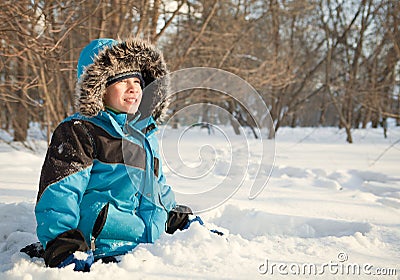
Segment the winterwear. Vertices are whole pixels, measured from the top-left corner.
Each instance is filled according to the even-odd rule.
[[[177,230],[179,229],[181,230],[185,228],[190,225],[189,215],[193,215],[192,211],[189,207],[181,205],[178,205],[172,209],[169,213],[169,216],[167,221],[166,230],[167,233],[172,234]]]
[[[91,266],[94,262],[94,258],[93,253],[90,249],[89,251],[82,253],[79,254],[75,253],[70,255],[63,261],[62,261],[60,265],[57,266],[60,268],[65,267],[69,265],[74,264],[74,270],[77,271],[89,272]]]
[[[167,79],[161,79],[168,72],[161,53],[153,46],[143,40],[135,39],[119,42],[109,39],[100,39],[92,42],[82,51],[78,65],[77,102],[80,112],[65,119],[55,130],[43,164],[35,211],[37,222],[37,235],[45,250],[44,256],[47,266],[58,266],[75,251],[93,251],[94,259],[123,254],[133,249],[140,243],[152,243],[164,232],[168,214],[176,204],[173,192],[166,182],[162,169],[156,136],[157,123],[163,116],[168,105],[166,97],[168,88]],[[143,80],[142,86],[149,85],[154,81],[151,91],[144,90],[139,112],[133,115],[124,113],[118,114],[105,108],[103,100],[107,82],[112,83],[127,75],[135,75]]]
[[[145,85],[144,81],[141,75],[141,73],[137,72],[129,72],[125,73],[122,73],[115,76],[111,77],[107,79],[106,87],[110,86],[115,83],[116,83],[125,79],[133,78],[137,77],[140,81],[141,88],[143,89]]]
[[[81,114],[87,116],[96,116],[100,111],[104,109],[103,97],[105,93],[107,81],[111,78],[123,73],[136,72],[140,72],[144,82],[149,90],[144,89],[142,101],[139,108],[142,119],[151,115],[158,121],[162,121],[170,101],[167,97],[168,83],[169,81],[167,68],[161,53],[149,43],[136,39],[129,40],[119,43],[110,39],[99,39],[93,41],[86,47],[82,50],[78,64],[77,103]],[[91,59],[95,59],[95,63],[92,63]],[[99,48],[102,49],[99,53]]]

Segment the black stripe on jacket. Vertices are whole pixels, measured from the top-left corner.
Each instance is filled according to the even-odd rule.
[[[143,147],[124,139],[115,137],[111,135],[104,129],[90,122],[79,120],[70,120],[62,123],[55,129],[44,162],[41,172],[37,202],[45,190],[48,186],[70,175],[80,171],[92,165],[94,158],[105,163],[119,163],[139,168],[144,170],[146,165],[146,153]]]

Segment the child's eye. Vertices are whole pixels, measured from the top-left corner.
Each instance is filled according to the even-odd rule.
[[[129,79],[124,79],[119,81],[116,83],[121,84],[129,84],[127,83],[139,84],[140,86],[141,82],[141,81],[137,79],[132,80],[132,81]]]
[[[125,80],[121,80],[119,81],[118,81],[114,84],[121,85],[126,84],[127,81]]]

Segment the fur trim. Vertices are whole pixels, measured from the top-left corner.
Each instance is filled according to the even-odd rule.
[[[76,90],[77,100],[77,106],[82,114],[89,117],[96,116],[100,111],[105,109],[103,99],[106,89],[106,83],[108,78],[127,72],[139,72],[141,73],[146,86],[150,85],[153,81],[157,81],[150,86],[151,90],[144,89],[143,94],[142,103],[145,98],[151,98],[146,104],[151,108],[146,108],[147,116],[151,114],[157,122],[160,122],[165,116],[169,101],[167,97],[169,82],[166,76],[168,72],[162,53],[153,45],[138,38],[132,38],[118,43],[110,47],[106,47],[95,56],[93,63],[86,67],[77,84]],[[143,110],[139,109],[143,115]]]

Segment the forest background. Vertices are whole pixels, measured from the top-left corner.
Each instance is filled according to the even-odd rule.
[[[80,50],[93,39],[101,37],[118,38],[136,36],[149,40],[161,49],[171,71],[194,67],[212,67],[231,72],[251,84],[257,91],[267,105],[276,130],[283,126],[336,126],[345,129],[348,143],[353,143],[352,128],[383,127],[383,138],[386,134],[388,118],[393,118],[400,126],[400,2],[396,0],[230,0],[111,0],[89,1],[67,0],[4,0],[0,6],[0,128],[12,134],[14,141],[26,141],[28,128],[33,123],[38,123],[49,138],[56,125],[68,115],[74,112],[74,100],[76,80],[76,66]],[[264,113],[252,108],[244,108],[242,104],[228,95],[210,90],[190,90],[174,95],[170,109],[171,114],[191,104],[213,104],[230,112],[230,119],[208,106],[199,114],[182,113],[172,126],[191,124],[195,122],[255,126],[251,116]]]

